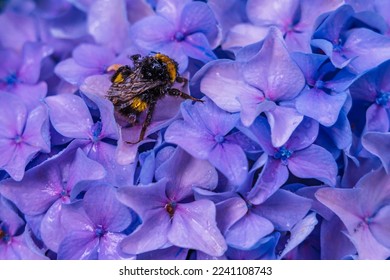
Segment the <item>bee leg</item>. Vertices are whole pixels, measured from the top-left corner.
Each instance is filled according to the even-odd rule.
[[[143,140],[147,129],[151,122],[155,107],[156,102],[155,104],[155,102],[149,105],[145,120],[142,125],[142,126],[140,134],[138,141],[134,142],[126,141],[126,143],[131,144],[136,144]]]
[[[168,95],[174,96],[176,97],[180,97],[184,99],[189,99],[194,101],[201,102],[203,103],[204,101],[200,99],[195,98],[177,89],[173,88],[172,88],[167,91]]]
[[[186,87],[187,83],[188,83],[188,79],[184,77],[178,76],[177,76],[175,80],[176,82],[184,84],[182,86],[183,88]]]

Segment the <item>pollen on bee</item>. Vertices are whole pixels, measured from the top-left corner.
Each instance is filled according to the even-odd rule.
[[[115,77],[114,82],[115,83],[120,83],[124,81],[123,75],[120,73]]]
[[[118,64],[113,64],[109,66],[106,70],[108,72],[112,71],[116,71],[122,66],[124,65]]]
[[[134,98],[132,103],[131,106],[133,109],[139,112],[140,112],[144,111],[147,107],[148,106],[147,102],[146,102],[139,98]]]

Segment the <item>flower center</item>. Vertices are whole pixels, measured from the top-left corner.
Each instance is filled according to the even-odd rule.
[[[102,131],[102,123],[99,121],[95,122],[91,129],[92,135],[92,140],[95,142],[99,141],[99,138]]]
[[[185,36],[182,32],[178,31],[176,32],[174,37],[176,41],[180,42],[184,40],[185,38]]]
[[[167,203],[164,208],[165,208],[165,209],[168,213],[171,219],[173,217],[177,204],[176,202],[169,202],[171,203]]]
[[[7,85],[13,85],[17,83],[17,77],[15,73],[13,73],[9,74],[7,77],[6,76],[4,80]]]
[[[95,229],[94,232],[96,237],[100,237],[99,238],[103,236],[106,232],[103,227],[102,225],[98,225]]]
[[[23,139],[22,138],[20,135],[16,135],[14,138],[15,143],[17,144],[21,143]]]
[[[341,52],[343,48],[342,43],[343,43],[341,39],[337,39],[339,40],[333,45],[333,50],[336,52]]]
[[[315,84],[315,87],[319,89],[323,88],[325,83],[321,80],[317,80]]]
[[[287,149],[287,148],[283,146],[274,154],[274,158],[276,159],[280,159],[284,165],[287,165],[287,161],[289,157],[290,158],[293,152]]]
[[[225,141],[225,137],[223,135],[219,134],[217,134],[214,138],[217,143],[221,143]]]
[[[10,240],[10,237],[6,230],[4,228],[0,228],[0,241],[2,241],[6,243]]]
[[[389,101],[390,99],[390,93],[386,92],[379,92],[377,95],[377,97],[375,101],[378,105],[385,107]]]

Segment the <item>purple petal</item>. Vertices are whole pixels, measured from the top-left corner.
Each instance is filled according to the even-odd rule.
[[[297,110],[293,108],[277,106],[271,111],[265,112],[271,129],[271,135],[272,143],[274,147],[279,147],[286,143],[295,129],[300,124],[303,119],[303,115],[297,112]]]
[[[283,231],[290,231],[294,225],[305,217],[311,207],[311,200],[301,197],[292,193],[288,191],[282,190],[277,190],[274,194],[261,204],[256,206],[253,211],[257,214],[271,221],[274,226],[276,230]]]
[[[91,134],[91,129],[93,122],[91,115],[88,109],[83,100],[79,97],[75,95],[58,95],[54,96],[46,97],[46,103],[48,104],[49,108],[50,119],[54,127],[58,132],[67,137],[76,138],[89,138]]]
[[[323,220],[321,224],[321,259],[330,260],[328,259],[336,260],[345,259],[349,255],[356,255],[356,249],[349,238],[345,233],[346,230],[344,225],[340,219],[334,215],[330,220]]]
[[[303,120],[293,133],[288,141],[285,146],[293,151],[295,151],[303,149],[311,145],[316,139],[318,134],[319,126],[318,122],[312,119],[308,118],[304,118]]]
[[[94,233],[89,231],[75,231],[69,235],[62,241],[58,251],[57,258],[60,260],[95,259],[97,258],[98,250],[99,239],[95,237]]]
[[[16,143],[13,141],[9,148],[14,151],[12,157],[7,164],[7,165],[2,168],[7,171],[14,180],[19,181],[23,179],[24,174],[26,166],[37,152],[41,150],[40,148],[32,146],[25,142],[20,143]]]
[[[206,71],[201,81],[200,88],[202,92],[215,102],[222,109],[229,112],[239,112],[241,108],[238,97],[249,95],[258,96],[262,99],[263,94],[255,88],[249,85],[240,78],[244,66],[241,63],[233,62],[229,60],[219,60],[206,65]]]
[[[57,184],[61,179],[60,169],[56,165],[50,166],[50,162],[49,162],[42,165],[42,167],[37,167],[27,172],[22,182],[18,182],[8,179],[1,182],[0,190],[3,195],[15,203],[22,212],[29,215],[36,215],[44,212],[60,197],[61,187]],[[30,202],[34,200],[34,204]],[[24,182],[30,182],[27,184]]]
[[[116,197],[116,190],[109,186],[96,186],[89,189],[85,195],[83,200],[83,204],[85,211],[94,224],[102,226],[106,230],[112,232],[120,232],[125,229],[130,225],[131,221],[131,215],[129,209],[119,202]],[[100,211],[103,207],[104,211]]]
[[[184,34],[192,34],[197,32],[201,32],[207,37],[207,41],[211,44],[215,40],[219,32],[216,20],[212,11],[208,5],[204,3],[200,2],[191,2],[185,5],[181,15],[179,26]]]
[[[105,138],[118,139],[119,137],[118,125],[117,124],[114,117],[114,109],[113,105],[110,101],[95,94],[85,93],[83,93],[97,105],[100,112],[100,118],[102,125],[102,129],[100,134],[100,138]]]
[[[7,93],[2,93],[0,96],[0,102],[2,109],[0,115],[0,127],[2,128],[0,133],[0,137],[5,138],[13,138],[18,135],[21,136],[24,128],[27,117],[27,110],[26,108],[19,98]]]
[[[331,42],[338,42],[339,37],[345,27],[347,21],[353,16],[354,12],[353,8],[348,5],[343,5],[333,12],[329,14],[321,24],[318,29],[314,34],[313,38],[323,38]]]
[[[131,259],[135,259],[135,256],[131,255],[125,256],[118,250],[120,242],[126,237],[126,236],[127,235],[108,232],[100,239],[99,246],[99,254],[98,259],[101,260],[112,260]]]
[[[116,159],[116,146],[100,141],[94,144],[90,144],[84,148],[84,151],[88,152],[88,157],[94,161],[95,161],[101,164],[97,165],[93,162],[87,166],[92,166],[96,165],[96,170],[97,172],[94,178],[95,179],[99,177],[105,177],[99,182],[103,183],[107,183],[118,187],[131,185],[133,181],[136,165],[132,164],[127,164],[123,165],[118,163]],[[101,169],[104,167],[105,171]]]
[[[276,106],[277,106],[275,102],[271,101],[265,99],[265,97],[258,94],[258,93],[255,95],[249,95],[242,97],[238,97],[238,99],[241,105],[241,119],[242,123],[246,126],[250,126],[261,113],[275,110]]]
[[[210,200],[200,200],[185,204],[178,204],[172,221],[172,226],[168,233],[168,238],[171,243],[177,246],[199,250],[212,256],[221,256],[226,251],[227,247],[225,241],[218,228],[215,220],[216,216],[216,212],[215,205]]]
[[[121,251],[127,254],[139,254],[158,249],[163,248],[164,246],[169,244],[167,236],[168,232],[171,227],[171,223],[170,218],[168,214],[165,210],[159,209],[151,209],[144,218],[143,222],[135,231],[125,238],[122,241],[119,246]]]
[[[373,235],[380,243],[389,248],[390,248],[390,222],[389,224],[390,216],[390,206],[388,205],[383,207],[382,207],[374,217],[371,223],[370,224],[370,230]]]
[[[185,40],[181,42],[182,48],[183,48],[183,52],[188,56],[206,63],[207,62],[212,60],[217,59],[216,55],[213,53],[208,43],[206,36],[202,33],[195,33],[185,37]]]
[[[390,133],[370,132],[369,132],[362,137],[362,143],[365,148],[371,153],[379,157],[383,165],[383,166],[388,174],[390,173]]]
[[[350,68],[358,73],[365,71],[377,66],[390,58],[390,38],[381,34],[375,32],[366,28],[357,28],[352,30],[347,39],[344,45],[345,51],[356,57],[349,65]],[[371,50],[371,52],[367,52],[367,50]]]
[[[92,224],[90,220],[86,215],[83,209],[81,209],[81,205],[79,202],[77,206],[71,206],[63,204],[62,200],[57,200],[49,209],[44,216],[42,220],[40,229],[41,237],[47,247],[56,252],[59,250],[59,246],[62,241],[67,235],[69,233],[76,230],[89,229],[92,231]]]
[[[248,169],[248,162],[245,154],[241,147],[236,144],[232,143],[223,143],[219,144],[216,144],[214,148],[210,151],[209,158],[210,163],[212,164],[226,176],[234,184],[239,185],[243,183],[247,175]]]
[[[1,224],[6,222],[7,230],[10,235],[15,235],[17,232],[25,223],[22,218],[20,218],[13,208],[13,207],[10,202],[3,197],[0,196],[0,218]]]
[[[364,215],[371,215],[375,215],[379,207],[381,207],[386,204],[390,196],[390,176],[385,172],[384,168],[380,168],[374,171],[372,170],[366,175],[360,179],[356,186],[361,192],[360,196],[364,203],[362,203],[361,207]]]
[[[107,75],[92,75],[94,76],[90,76],[84,80],[83,84],[80,86],[80,90],[84,93],[92,100],[94,100],[94,98],[90,96],[95,95],[105,98],[103,97],[105,97],[108,90],[111,85],[111,81]]]
[[[312,145],[307,148],[303,150],[295,152],[288,160],[288,169],[296,176],[300,178],[314,178],[319,180],[331,186],[336,186],[336,178],[338,170],[337,165],[332,155],[328,151],[321,147],[316,145]]]
[[[290,57],[283,40],[282,35],[278,29],[271,27],[268,36],[267,36],[259,53],[246,63],[243,73],[246,81],[257,88],[261,89],[266,97],[273,101],[289,100],[297,96],[303,88],[305,84],[304,77],[300,69]]]
[[[48,113],[46,107],[42,106],[39,106],[30,113],[27,119],[23,135],[24,140],[25,138],[25,142],[32,146],[39,148],[46,152],[50,152],[50,139],[48,117]]]
[[[239,118],[238,114],[232,114],[228,113],[221,109],[217,106],[210,100],[206,99],[204,103],[199,103],[191,104],[190,102],[186,102],[182,104],[181,112],[185,121],[192,124],[201,129],[206,129],[210,132],[215,135],[221,135],[223,136],[229,133],[235,126]]]
[[[285,2],[281,1],[275,1],[271,2],[264,0],[250,0],[247,5],[247,9],[248,17],[250,21],[258,25],[275,25],[280,27],[284,26],[286,22],[292,22],[294,15],[295,11],[298,7],[299,3],[296,1],[289,1]]]
[[[189,4],[192,1],[188,0],[159,0],[157,4],[156,10],[158,14],[164,17],[169,20],[173,23],[178,23],[180,19],[180,16],[185,6]]]
[[[126,11],[126,4],[124,0],[116,0],[110,1],[102,0],[98,0],[91,5],[88,16],[88,30],[89,32],[99,44],[105,45],[117,52],[123,49],[125,43],[127,43],[129,27]]]
[[[311,233],[318,222],[316,218],[316,213],[313,212],[300,221],[295,225],[291,231],[291,236],[283,251],[280,255],[280,258],[282,258],[290,251],[296,247],[307,238],[307,236]]]
[[[304,115],[312,118],[316,120],[325,126],[330,126],[334,124],[337,120],[340,112],[346,100],[347,96],[345,92],[341,93],[333,94],[328,94],[321,90],[320,90],[314,88],[309,90],[308,89],[304,90],[300,96],[297,99],[295,103],[297,111]],[[314,108],[311,104],[317,104]]]
[[[89,68],[79,65],[73,58],[69,58],[58,63],[55,68],[54,70],[57,75],[69,83],[73,85],[79,85],[89,76],[93,75],[98,74],[97,70],[93,68]]]
[[[155,176],[156,180],[167,178],[171,180],[171,181],[167,188],[167,196],[171,199],[177,200],[179,201],[192,194],[192,188],[197,187],[212,190],[217,186],[218,180],[218,174],[214,167],[207,161],[194,158],[179,148],[177,148],[173,156],[169,160],[162,164],[160,166],[156,171]]]
[[[240,47],[244,47],[253,44],[262,40],[266,37],[268,33],[269,27],[258,26],[248,23],[240,23],[235,25],[229,29],[225,39],[222,44],[222,48],[225,50],[233,50],[237,49],[241,50]]]
[[[27,108],[29,112],[30,111],[36,108],[37,106],[42,105],[43,101],[46,96],[48,87],[46,83],[47,82],[37,82],[39,83],[33,85],[25,84],[16,84],[12,90],[11,90],[15,95],[20,97]]]
[[[12,237],[12,242],[0,244],[0,259],[3,260],[47,260],[48,258],[44,256],[44,255],[36,245],[32,239],[30,235],[31,233],[27,226],[22,235]]]
[[[207,159],[215,143],[214,137],[206,130],[201,130],[191,125],[184,121],[174,121],[168,128],[165,134],[165,140],[169,143],[174,143],[178,145],[186,151],[195,157],[201,159]]]
[[[66,179],[66,183],[62,184],[65,189],[70,192],[79,182],[85,181],[89,181],[98,180],[104,178],[106,174],[106,172],[103,166],[97,162],[92,160],[86,156],[84,152],[79,148],[76,153],[70,165],[68,170],[64,168],[62,171],[62,180]],[[70,193],[72,197],[78,195],[76,194]]]
[[[390,118],[389,118],[387,110],[382,106],[380,106],[376,104],[373,104],[367,109],[366,114],[366,127],[365,127],[367,131],[384,132],[388,132],[390,127]]]
[[[33,17],[19,13],[11,12],[3,13],[0,17],[0,33],[2,34],[1,43],[2,47],[14,49],[18,50],[22,50],[22,48],[26,42],[37,42],[37,37],[36,22]]]
[[[249,193],[247,197],[250,202],[256,205],[263,203],[267,199],[281,187],[287,180],[289,175],[287,167],[279,160],[276,160],[269,156],[267,162],[259,178],[255,184],[253,188]]]
[[[27,42],[23,48],[23,63],[20,69],[19,68],[18,74],[20,81],[24,83],[33,84],[37,83],[40,75],[41,69],[41,64],[43,59],[51,54],[53,50],[49,46],[38,43]]]
[[[166,19],[162,17],[158,16],[150,16],[152,17],[147,17],[139,21],[132,26],[130,30],[130,34],[132,34],[132,38],[134,38],[136,45],[147,50],[152,51],[157,51],[161,46],[170,42],[173,37],[175,33],[175,28],[173,24]]]
[[[166,180],[157,181],[159,182],[143,186],[132,186],[119,188],[117,194],[118,200],[127,206],[131,208],[141,216],[141,219],[144,219],[144,217],[150,210],[155,209],[160,209],[163,211],[164,207],[167,202],[165,191],[167,182]],[[147,205],[144,201],[148,201]]]
[[[113,52],[109,49],[105,47],[89,44],[80,44],[73,52],[73,58],[77,64],[83,67],[95,69],[97,75],[100,71],[102,75],[106,69],[110,66],[114,60],[115,56]]]
[[[232,247],[240,249],[247,250],[256,246],[260,239],[272,232],[274,228],[271,222],[263,217],[256,214],[252,212],[248,212],[245,216],[236,223],[226,231],[225,235],[227,244]]]
[[[261,148],[269,155],[273,156],[277,150],[272,144],[270,135],[271,135],[270,127],[268,123],[266,118],[262,117],[258,117],[253,124],[249,129],[250,129],[249,133],[253,134],[251,135],[251,139],[253,139],[260,144]]]
[[[312,203],[312,205],[311,210],[315,211],[317,213],[322,217],[327,220],[331,220],[334,215],[334,213],[328,208],[321,203],[316,199],[315,194],[318,190],[328,186],[322,185],[320,186],[313,186],[303,187],[297,190],[296,193],[297,195],[311,199]]]
[[[233,197],[225,200],[221,202],[216,204],[217,215],[216,219],[218,224],[218,226],[223,234],[234,224],[244,216],[248,212],[248,208],[245,201],[241,198],[237,197]]]
[[[16,146],[14,145],[14,141],[13,139],[1,138],[0,141],[0,153],[2,156],[0,159],[0,168],[3,169],[7,166],[7,165],[12,159],[16,149]]]
[[[359,200],[358,194],[355,190],[352,191],[348,189],[341,189],[323,188],[318,190],[315,195],[318,200],[338,215],[344,223],[349,231],[353,231],[354,227],[358,222],[360,214],[360,210],[355,208],[357,208],[356,202]]]

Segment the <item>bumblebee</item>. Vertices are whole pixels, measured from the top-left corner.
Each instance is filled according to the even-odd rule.
[[[112,65],[106,70],[116,70],[111,79],[112,84],[107,93],[107,98],[113,103],[115,110],[128,119],[130,124],[136,123],[138,117],[142,112],[146,111],[146,117],[142,125],[141,131],[137,142],[126,142],[133,144],[137,143],[143,140],[147,129],[151,122],[157,101],[167,95],[188,99],[199,102],[204,102],[201,100],[193,97],[173,87],[175,82],[185,84],[189,81],[185,78],[178,75],[178,63],[166,55],[159,53],[141,58],[140,54],[129,56],[133,63],[133,67],[126,65]]]

